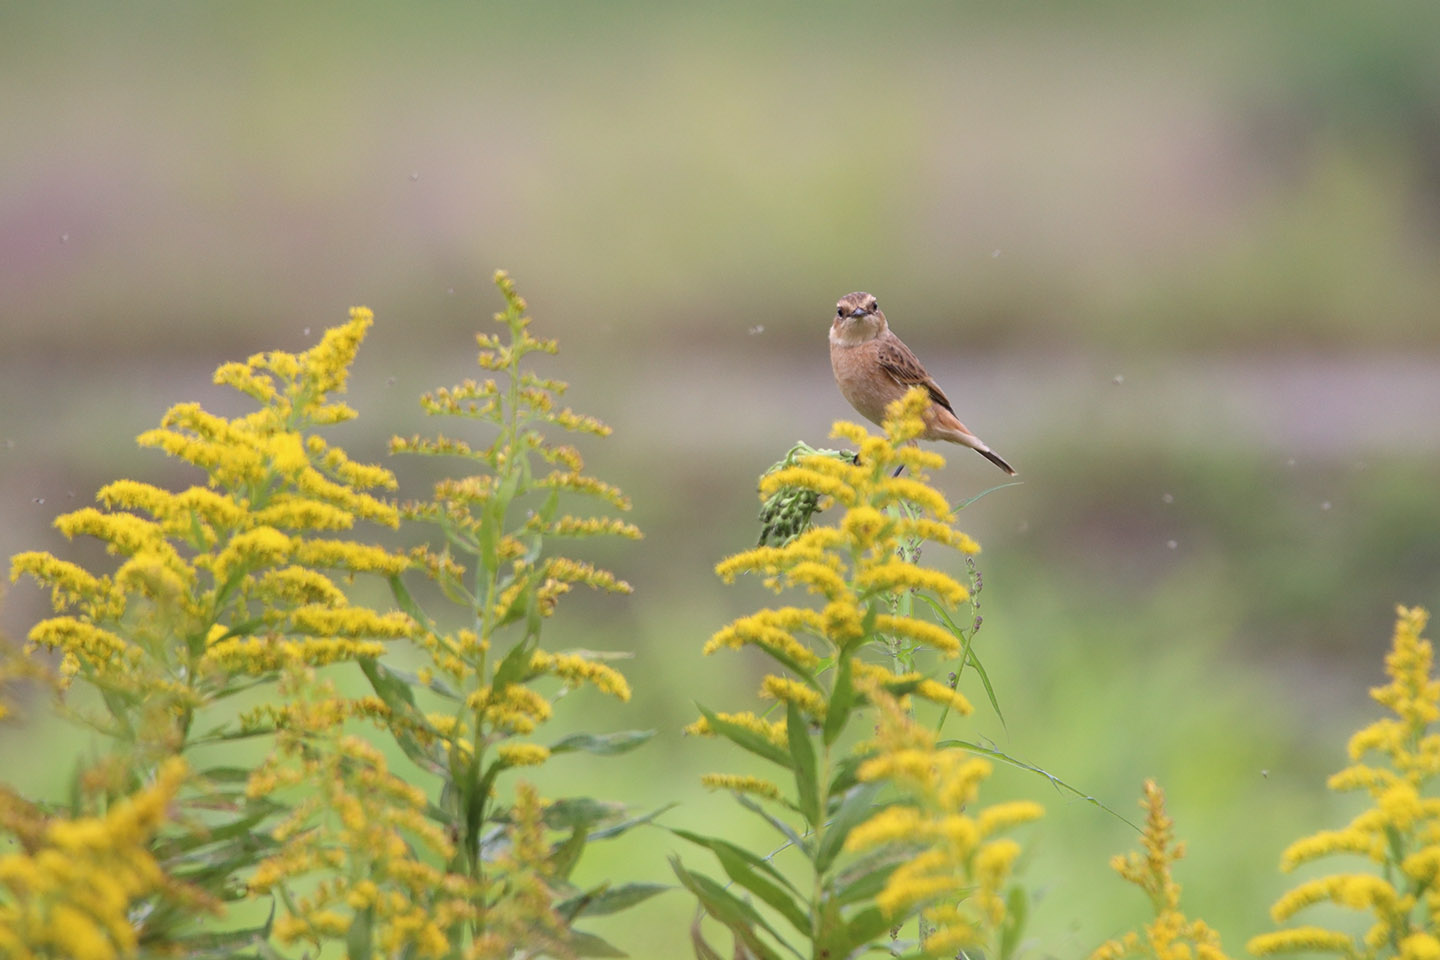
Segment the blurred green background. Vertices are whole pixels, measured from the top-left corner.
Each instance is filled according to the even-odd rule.
[[[725,589],[710,573],[715,561],[754,542],[754,477],[798,438],[821,444],[833,419],[852,416],[832,384],[824,339],[836,297],[866,288],[949,393],[963,419],[1019,469],[1021,481],[970,506],[961,524],[984,544],[980,646],[1009,725],[983,711],[950,732],[993,742],[1131,816],[1143,776],[1160,777],[1191,853],[1178,869],[1188,909],[1217,925],[1237,955],[1287,881],[1274,868],[1290,839],[1349,819],[1359,800],[1323,794],[1349,731],[1369,717],[1396,602],[1440,607],[1440,5],[599,4],[3,4],[0,25],[0,556],[37,548],[97,561],[90,545],[64,543],[48,524],[118,476],[185,485],[195,478],[132,443],[172,403],[196,399],[218,413],[247,409],[208,381],[217,364],[268,348],[302,349],[361,302],[379,315],[351,381],[360,420],[336,432],[357,458],[382,460],[388,434],[424,430],[416,395],[473,374],[471,334],[499,307],[489,273],[506,266],[563,355],[545,369],[572,382],[571,402],[615,426],[614,438],[584,445],[591,469],[629,491],[647,540],[596,553],[638,588],[632,599],[580,599],[554,625],[553,643],[630,650],[635,702],[621,709],[582,693],[562,705],[560,727],[657,727],[647,750],[618,761],[556,760],[548,787],[587,785],[638,808],[680,800],[667,822],[718,829],[759,847],[768,841],[695,777],[735,763],[720,745],[681,738],[697,699],[717,709],[748,709],[763,664],[742,656],[699,657],[710,632],[764,601],[754,584]],[[1075,958],[1147,914],[1142,895],[1110,876],[1105,859],[1136,840],[1126,825],[1024,773],[1001,771],[988,796],[1030,795],[1048,804],[1023,875],[1037,893],[1030,956]],[[672,892],[605,930],[637,957],[687,956],[688,900]],[[34,793],[60,790],[73,764],[40,726],[3,733],[3,777]],[[598,849],[589,874],[663,880],[670,840],[657,830]],[[938,485],[958,501],[1003,479],[984,459],[956,450]],[[45,612],[41,592],[22,583],[0,605],[0,631],[17,639]]]

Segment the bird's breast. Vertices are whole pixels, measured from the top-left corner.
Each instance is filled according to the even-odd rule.
[[[872,340],[851,347],[835,341],[831,342],[832,369],[838,386],[843,396],[862,416],[876,424],[882,424],[887,404],[903,394],[896,382],[879,366],[876,342]]]

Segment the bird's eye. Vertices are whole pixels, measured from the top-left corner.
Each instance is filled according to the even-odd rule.
[[[837,307],[837,317],[844,317],[844,307]]]
[[[878,309],[878,300],[874,300],[872,299],[869,304],[869,309],[872,311]]]

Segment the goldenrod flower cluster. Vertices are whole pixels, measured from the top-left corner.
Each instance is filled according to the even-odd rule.
[[[1110,865],[1123,878],[1141,888],[1151,901],[1156,918],[1146,925],[1142,936],[1133,931],[1103,944],[1092,953],[1090,960],[1120,960],[1132,957],[1142,957],[1154,960],[1226,960],[1218,933],[1201,920],[1188,920],[1178,907],[1181,889],[1172,877],[1172,864],[1184,856],[1184,844],[1174,841],[1173,820],[1166,814],[1164,792],[1152,779],[1144,783],[1144,795],[1140,803],[1147,813],[1142,839],[1143,854],[1134,852],[1114,857]]]
[[[942,456],[909,443],[923,432],[922,414],[930,400],[919,388],[891,406],[883,435],[873,435],[857,424],[837,421],[831,433],[856,445],[857,459],[812,454],[763,477],[760,490],[762,500],[785,488],[800,488],[846,508],[836,525],[806,529],[781,546],[761,546],[725,559],[715,570],[728,583],[741,573],[759,573],[771,589],[797,588],[816,598],[817,607],[781,606],[741,617],[715,633],[703,649],[707,655],[723,648],[758,647],[794,676],[769,676],[762,681],[761,696],[796,705],[810,718],[823,720],[829,693],[814,671],[817,666],[853,656],[866,642],[879,641],[908,655],[924,647],[951,658],[961,654],[962,638],[944,627],[914,616],[897,614],[913,592],[928,595],[947,608],[967,600],[967,587],[944,572],[920,566],[907,557],[922,542],[938,543],[971,555],[979,545],[953,527],[952,509],[941,494],[927,483],[926,471],[944,465]],[[892,689],[969,712],[969,703],[950,687],[916,677],[889,677],[883,669],[869,674]],[[910,476],[892,476],[900,465],[908,469]],[[857,676],[870,666],[856,660]]]
[[[610,428],[559,403],[567,384],[539,376],[525,367],[531,354],[555,354],[556,342],[532,336],[525,303],[503,271],[494,277],[506,306],[495,318],[503,331],[478,335],[479,365],[493,375],[427,393],[420,400],[426,414],[476,421],[482,437],[435,435],[392,438],[391,452],[456,459],[469,474],[437,481],[430,500],[402,504],[399,515],[439,527],[439,543],[417,545],[409,557],[459,609],[459,617],[429,614],[399,585],[402,607],[423,626],[414,639],[428,657],[413,687],[381,667],[370,676],[390,712],[387,722],[409,757],[441,781],[438,800],[429,809],[454,846],[448,870],[467,881],[472,913],[454,912],[437,927],[455,926],[471,957],[508,957],[516,947],[538,956],[548,944],[561,956],[568,929],[552,908],[553,887],[564,883],[565,875],[552,876],[549,861],[568,862],[547,845],[539,795],[521,782],[511,804],[498,784],[505,771],[545,764],[554,753],[580,749],[619,753],[645,736],[573,735],[549,746],[526,740],[551,718],[558,698],[585,685],[623,701],[631,697],[629,683],[599,652],[550,652],[540,647],[542,630],[564,596],[577,586],[615,593],[630,593],[630,584],[592,563],[554,552],[554,540],[606,536],[639,539],[638,527],[612,516],[589,516],[568,508],[585,498],[622,511],[631,505],[620,489],[586,474],[580,451],[547,435],[557,430],[607,436]],[[496,858],[508,829],[510,853]],[[582,842],[588,824],[571,825]]]
[[[521,782],[518,786],[507,829],[508,849],[497,857],[482,886],[486,908],[484,929],[465,952],[466,960],[508,960],[516,956],[547,956],[564,957],[574,955],[571,930],[554,906],[555,871],[545,836],[544,816],[546,807],[533,785]]]
[[[609,427],[558,404],[567,384],[534,374],[522,365],[530,353],[556,354],[556,341],[532,336],[525,303],[503,270],[494,277],[507,306],[495,319],[510,335],[479,334],[479,366],[499,376],[437,390],[422,396],[422,407],[429,414],[481,421],[497,429],[493,441],[483,447],[445,435],[391,439],[391,451],[457,458],[480,466],[485,472],[438,481],[431,500],[404,504],[401,515],[439,525],[445,541],[443,550],[420,547],[412,553],[419,565],[466,614],[471,628],[445,632],[434,622],[416,639],[432,659],[420,677],[457,705],[453,714],[430,713],[424,724],[445,744],[448,767],[512,736],[530,734],[552,715],[551,701],[528,685],[541,677],[557,677],[566,689],[586,684],[625,701],[631,694],[624,676],[589,653],[552,654],[535,648],[541,623],[575,585],[616,593],[631,592],[628,583],[591,563],[548,552],[550,539],[609,535],[632,539],[642,536],[636,526],[610,516],[580,516],[560,511],[562,493],[589,497],[625,511],[631,504],[617,488],[584,474],[583,456],[572,445],[555,443],[542,432],[544,426],[605,436]],[[543,748],[533,744],[505,744],[497,756],[505,767],[535,765],[547,759]],[[504,627],[519,626],[513,645],[495,650]]]
[[[274,934],[281,943],[304,941],[318,946],[328,940],[347,937],[372,944],[375,956],[447,957],[451,928],[478,917],[477,886],[465,875],[449,873],[432,861],[449,862],[456,852],[441,828],[426,815],[427,794],[392,773],[383,754],[365,740],[344,733],[342,723],[354,711],[327,682],[317,681],[311,668],[296,667],[284,679],[281,691],[290,705],[273,754],[249,776],[247,796],[285,801],[296,787],[307,787],[271,834],[278,843],[277,851],[260,863],[248,881],[253,893],[285,891],[286,913],[275,921]],[[295,887],[297,879],[316,874],[319,882]],[[351,935],[354,924],[363,924],[363,937]]]
[[[229,871],[207,869],[202,876],[211,894],[232,889],[257,858],[248,836],[278,808],[227,790],[233,769],[198,770],[180,795],[175,765],[198,745],[271,732],[322,729],[317,713],[298,704],[263,701],[236,721],[216,707],[240,690],[271,682],[287,671],[347,661],[373,662],[393,641],[413,636],[419,627],[409,614],[352,604],[341,585],[358,572],[395,577],[411,565],[406,555],[348,537],[360,521],[396,528],[399,511],[378,494],[396,487],[389,470],[357,462],[313,431],[355,416],[331,396],[344,390],[350,364],[373,318],[359,307],[307,352],[268,352],[220,367],[214,379],[260,401],[258,410],[235,418],[217,416],[190,402],[169,409],[159,428],[140,435],[140,445],[157,448],[204,471],[204,482],[176,492],[131,479],[112,482],[97,492],[97,505],[64,514],[54,524],[65,536],[98,538],[116,559],[108,572],[93,571],[43,552],[21,553],[11,560],[11,579],[27,575],[50,590],[54,613],[29,631],[29,645],[61,650],[60,682],[89,684],[101,692],[105,714],[89,708],[75,714],[117,742],[112,754],[82,777],[81,803],[107,809],[106,824],[126,810],[114,801],[135,792],[145,769],[161,769],[164,803],[175,803],[177,824],[162,845],[136,833],[108,871],[117,886],[105,888],[75,874],[65,896],[90,897],[107,936],[123,956],[135,937],[121,929],[141,923],[152,949],[183,953],[196,928],[188,910],[160,909],[159,871],[186,866],[193,876],[193,850],[204,844],[208,862],[229,864]],[[389,707],[379,698],[332,703],[331,724],[347,717],[389,718]],[[92,930],[61,906],[57,926],[78,939]],[[22,895],[29,905],[41,905],[50,894],[30,886]],[[102,956],[98,947],[75,943],[68,956]],[[89,869],[81,851],[74,853],[75,870]],[[399,803],[381,791],[370,802]],[[104,840],[100,826],[91,826],[95,845]],[[131,899],[149,897],[126,917]]]
[[[1400,607],[1386,664],[1389,683],[1371,690],[1371,697],[1391,712],[1352,735],[1349,744],[1351,765],[1331,777],[1327,785],[1333,792],[1365,790],[1374,804],[1340,830],[1326,830],[1296,841],[1282,854],[1281,867],[1286,871],[1331,854],[1353,854],[1367,859],[1379,866],[1379,873],[1337,873],[1304,881],[1279,899],[1271,909],[1272,919],[1281,924],[1309,905],[1328,903],[1371,914],[1370,925],[1360,937],[1311,924],[1265,934],[1252,938],[1247,949],[1260,955],[1319,950],[1350,957],[1440,958],[1440,799],[1426,794],[1440,768],[1440,683],[1433,675],[1434,650],[1430,641],[1421,637],[1429,615],[1424,609]]]
[[[228,687],[234,675],[273,675],[290,663],[319,664],[379,655],[387,641],[411,635],[416,627],[408,616],[351,606],[333,576],[365,572],[396,574],[410,565],[407,559],[378,546],[327,536],[366,520],[394,528],[398,522],[396,507],[364,491],[394,488],[394,477],[383,468],[357,463],[309,429],[349,419],[354,412],[329,397],[344,388],[349,365],[372,319],[370,311],[356,308],[348,323],[327,332],[317,346],[299,355],[275,351],[219,367],[214,381],[240,389],[264,404],[251,414],[231,419],[215,416],[193,403],[178,404],[138,440],[203,469],[207,483],[176,493],[142,482],[121,479],[96,494],[101,508],[88,507],[60,516],[54,525],[67,536],[99,538],[120,561],[112,573],[97,574],[43,552],[20,553],[11,560],[11,579],[27,574],[50,589],[56,616],[40,622],[29,633],[30,644],[62,650],[61,674],[68,682],[79,677],[141,701],[160,702],[182,720]]]
[[[877,688],[870,694],[880,711],[878,735],[871,747],[873,753],[859,768],[858,777],[865,782],[889,781],[903,797],[853,828],[846,841],[846,850],[858,852],[882,846],[913,847],[916,852],[891,873],[874,902],[898,924],[918,908],[929,929],[921,944],[923,955],[952,957],[967,949],[986,949],[996,942],[1006,918],[1005,892],[1020,845],[1002,832],[1043,816],[1043,807],[1031,801],[1017,801],[976,808],[979,785],[992,773],[989,761],[958,748],[939,748],[935,733],[918,725],[897,700]]]
[[[0,855],[0,956],[22,960],[53,958],[71,960],[109,960],[136,955],[142,930],[132,923],[132,911],[150,896],[165,896],[192,912],[217,909],[214,903],[167,876],[151,851],[151,842],[160,826],[172,817],[171,807],[187,773],[186,763],[175,757],[161,765],[152,784],[113,804],[102,817],[47,818],[6,791],[0,794],[0,827],[17,835],[23,849]]]

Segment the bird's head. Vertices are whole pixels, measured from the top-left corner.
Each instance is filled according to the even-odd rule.
[[[880,335],[886,328],[886,320],[874,296],[865,292],[854,292],[842,297],[837,303],[836,313],[832,321],[831,340],[851,345],[868,341]]]

